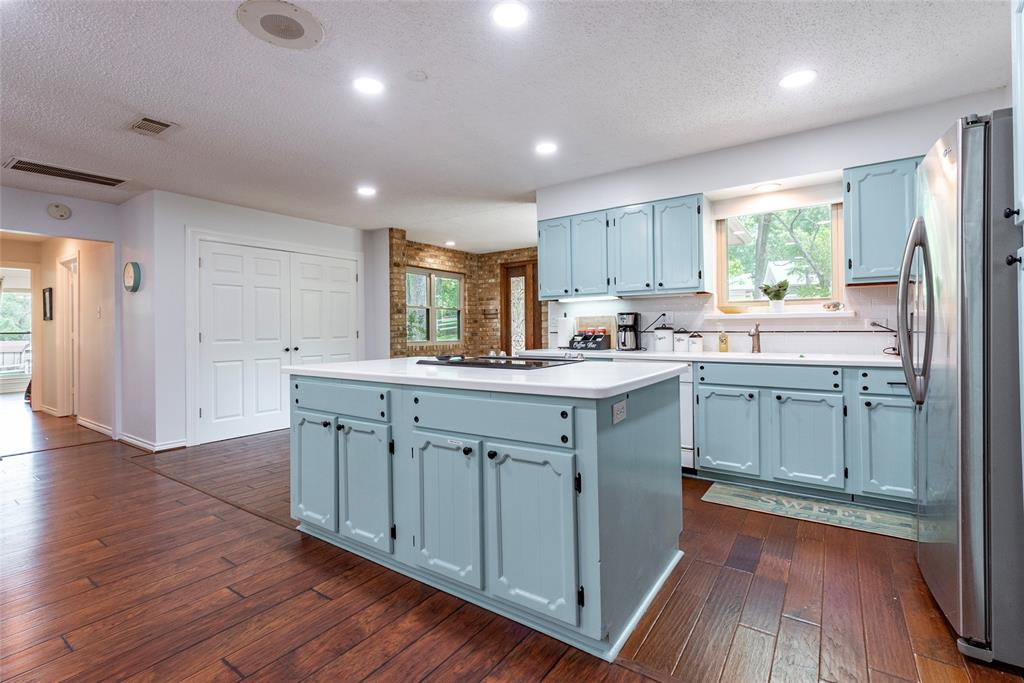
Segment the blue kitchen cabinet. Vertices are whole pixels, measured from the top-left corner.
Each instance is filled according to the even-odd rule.
[[[611,243],[612,279],[611,290],[616,294],[622,295],[635,294],[646,294],[653,291],[654,275],[654,208],[652,204],[639,204],[616,209],[608,212],[610,226],[609,239]]]
[[[703,290],[703,257],[702,214],[703,195],[697,194],[683,197],[655,202],[653,206],[654,220],[654,283],[656,291],[667,293],[695,292]]]
[[[912,500],[916,499],[916,475],[913,452],[915,404],[909,397],[899,396],[862,395],[858,398],[857,417],[859,432],[857,440],[862,476],[861,488],[863,493],[897,497]]]
[[[773,478],[783,481],[845,490],[844,400],[842,395],[817,392],[801,392],[776,390],[771,392],[767,446]]]
[[[293,408],[291,430],[291,517],[332,532],[338,532],[337,460],[334,416],[325,413]]]
[[[482,549],[482,492],[481,443],[478,439],[452,434],[443,434],[414,430],[413,458],[416,462],[416,508],[419,512],[418,527],[415,532],[417,548],[416,561],[420,566],[460,583],[479,589],[483,586]]]
[[[337,421],[339,533],[358,542],[388,553],[394,549],[391,535],[392,517],[392,465],[390,452],[391,426],[339,417]]]
[[[742,474],[756,477],[760,472],[760,390],[751,388],[700,385],[696,392],[696,422],[698,467]]]
[[[494,442],[487,442],[484,447],[486,452],[485,473],[487,509],[487,585],[489,594],[573,626],[580,623],[576,592],[578,587],[576,490],[575,485],[575,453]]]
[[[922,156],[846,169],[843,173],[845,192],[843,207],[844,213],[844,235],[846,262],[846,284],[893,282],[897,280],[904,249],[911,225],[916,214],[916,171]]]
[[[571,220],[568,217],[543,221],[538,224],[538,293],[541,300],[570,296],[572,256],[570,248],[571,232]]]
[[[571,229],[570,241],[571,261],[571,287],[573,296],[606,294],[608,290],[607,237],[607,217],[604,211],[572,216],[570,221]]]

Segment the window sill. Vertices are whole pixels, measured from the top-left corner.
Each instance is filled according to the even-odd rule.
[[[856,312],[848,310],[837,311],[811,310],[794,307],[790,310],[786,310],[780,313],[771,312],[766,309],[762,311],[737,313],[727,313],[717,312],[706,315],[704,320],[748,320],[767,319],[774,320],[797,319],[851,319],[856,317]]]

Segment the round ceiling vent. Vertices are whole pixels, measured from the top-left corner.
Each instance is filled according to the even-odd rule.
[[[323,39],[324,34],[322,25],[311,13],[283,0],[247,0],[238,7],[236,14],[238,21],[251,33],[258,38],[277,46],[298,49],[308,49],[317,46]]]

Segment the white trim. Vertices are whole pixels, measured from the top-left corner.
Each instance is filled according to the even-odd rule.
[[[157,443],[128,434],[122,432],[118,440],[151,453],[156,452],[170,450],[185,447],[185,442],[181,440],[167,442]]]
[[[78,350],[80,319],[78,307],[78,301],[80,297],[80,276],[81,266],[80,251],[76,249],[72,252],[56,259],[56,286],[54,296],[55,301],[51,306],[56,326],[55,345],[58,372],[56,380],[57,392],[56,408],[59,416],[68,416],[74,414],[75,402],[71,392],[80,390],[78,376],[80,355]],[[70,344],[71,325],[70,316],[75,317],[75,345]],[[75,270],[68,267],[73,261]],[[58,305],[62,310],[55,310]],[[73,371],[76,377],[71,377]],[[73,291],[74,297],[69,296]]]
[[[79,416],[77,419],[77,424],[81,426],[108,436],[112,436],[112,428]]]
[[[50,406],[40,405],[40,410],[45,413],[57,417],[61,417],[61,416],[56,409]]]
[[[856,317],[856,312],[851,310],[833,311],[826,311],[794,303],[791,310],[786,310],[780,313],[771,312],[766,309],[762,312],[749,311],[741,313],[710,313],[704,316],[704,320],[776,320],[799,319],[851,319]],[[786,309],[791,308],[787,304]]]
[[[275,250],[293,253],[349,259],[356,261],[357,285],[357,326],[356,361],[365,358],[365,294],[364,253],[339,249],[324,248],[316,244],[288,241],[270,240],[186,225],[185,303],[186,385],[186,439],[174,447],[198,445],[197,426],[199,401],[196,396],[198,388],[199,357],[198,338],[200,327],[198,300],[200,279],[199,266],[200,241],[208,241]]]
[[[43,364],[42,354],[37,354],[37,348],[41,342],[42,336],[41,324],[42,320],[42,308],[41,279],[40,275],[41,263],[26,262],[0,259],[0,267],[7,267],[21,269],[26,269],[30,271],[30,291],[32,295],[31,299],[30,328],[31,340],[33,345],[32,374],[30,379],[33,389],[30,406],[32,411],[42,410],[41,395],[38,390],[42,383],[42,373],[41,369]]]

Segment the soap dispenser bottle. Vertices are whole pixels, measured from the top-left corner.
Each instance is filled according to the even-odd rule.
[[[729,339],[728,335],[724,330],[720,330],[718,336],[718,352],[724,353],[728,352],[729,348]]]

